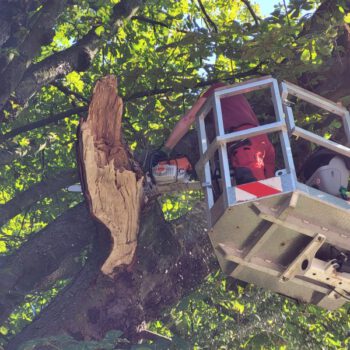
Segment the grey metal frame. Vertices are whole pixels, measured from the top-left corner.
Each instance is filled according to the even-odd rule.
[[[341,106],[288,82],[282,82],[279,88],[276,80],[268,76],[216,90],[197,114],[197,126],[201,157],[196,167],[206,194],[210,237],[221,267],[226,274],[261,286],[306,302],[311,302],[328,309],[335,309],[346,302],[345,294],[350,292],[350,274],[339,273],[334,262],[327,262],[316,258],[316,254],[325,243],[350,252],[350,233],[347,229],[350,225],[350,203],[306,185],[297,181],[289,138],[293,136],[300,137],[336,152],[341,155],[350,157],[350,148],[321,137],[295,125],[293,111],[288,101],[288,96],[292,95],[337,115],[342,119],[347,139],[347,146],[350,146],[350,121],[349,112]],[[272,132],[278,132],[283,155],[285,168],[279,175],[282,185],[282,193],[253,200],[238,202],[235,197],[235,187],[231,183],[226,145],[230,142]],[[222,117],[220,99],[231,95],[240,94],[266,88],[270,88],[276,117],[274,122],[257,127],[225,134]],[[219,155],[220,169],[222,176],[222,195],[214,200],[209,162],[218,150]],[[205,128],[205,118],[212,109],[214,113],[216,136],[209,145]]]
[[[222,207],[231,206],[237,203],[231,182],[229,164],[227,152],[227,143],[263,134],[279,132],[280,140],[286,172],[283,179],[283,187],[284,191],[292,191],[296,186],[296,180],[294,164],[289,140],[288,131],[284,115],[279,88],[277,80],[269,76],[256,79],[254,79],[227,87],[216,89],[214,93],[197,113],[196,122],[198,132],[200,153],[200,159],[196,165],[196,170],[202,182],[206,197],[209,211],[210,225],[214,224]],[[220,99],[230,96],[267,88],[270,89],[271,95],[277,121],[248,129],[225,134]],[[220,164],[220,171],[222,175],[222,181],[223,195],[217,200],[224,202],[215,206],[214,200],[209,162],[213,157],[217,150],[219,154]],[[205,119],[212,109],[214,114],[216,137],[209,145],[206,134],[205,125]],[[215,207],[219,207],[217,211]]]
[[[347,145],[350,146],[350,115],[347,109],[340,105],[302,88],[289,82],[283,81],[281,84],[281,95],[285,108],[285,112],[287,116],[290,131],[293,135],[302,137],[310,141],[344,155],[349,156],[348,148],[324,139],[321,137],[315,137],[314,134],[295,126],[292,110],[288,102],[288,95],[293,95],[309,103],[319,107],[341,117],[343,124],[347,142]]]
[[[288,125],[290,134],[299,137],[303,138],[318,145],[326,148],[345,156],[350,157],[350,148],[319,136],[295,125],[293,113],[292,109],[289,105],[288,100],[289,95],[295,96],[307,102],[330,112],[340,117],[343,123],[347,143],[350,147],[350,118],[349,111],[345,108],[333,102],[315,94],[288,82],[281,82],[281,94],[283,101],[284,110],[288,120]]]

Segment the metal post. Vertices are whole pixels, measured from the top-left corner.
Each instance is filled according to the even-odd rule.
[[[285,164],[287,171],[290,175],[292,188],[296,188],[297,179],[295,169],[294,161],[288,133],[285,129],[279,133],[280,142],[282,147],[282,152]],[[283,96],[283,88],[281,88],[281,94],[277,82],[278,81],[274,80],[271,89],[272,99],[276,116],[278,121],[283,121],[287,127],[286,120],[286,116],[287,112],[284,108],[285,113],[283,113],[283,109],[281,95]],[[294,120],[292,116],[287,115],[288,121],[290,119],[289,126],[294,124]]]
[[[210,170],[209,161],[206,161],[203,167],[204,170],[202,174],[201,169],[198,169],[197,172],[200,177],[200,181],[204,182],[204,190],[209,210],[213,206],[214,202],[212,184],[211,174]],[[204,153],[208,147],[207,143],[207,139],[204,120],[205,116],[203,113],[197,120],[197,130],[199,130],[198,135],[198,140],[200,155],[202,158]]]
[[[346,144],[347,147],[350,147],[350,116],[349,111],[346,111],[346,112],[343,119],[343,125],[345,132],[347,141]]]
[[[228,190],[231,186],[231,182],[229,166],[229,162],[227,152],[227,148],[226,143],[222,143],[219,147],[218,152],[219,152],[219,156],[220,170],[223,183],[223,193],[225,200],[226,204],[228,204]],[[222,136],[222,138],[225,134],[223,120],[220,97],[218,97],[214,92],[215,97],[214,108],[213,110],[217,134],[218,137]]]

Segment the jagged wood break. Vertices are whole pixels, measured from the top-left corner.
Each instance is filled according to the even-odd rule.
[[[117,82],[115,76],[107,76],[97,81],[89,107],[87,120],[80,120],[78,155],[81,170],[84,193],[88,203],[91,214],[110,230],[113,242],[110,254],[101,269],[104,274],[111,274],[114,269],[122,265],[129,265],[132,261],[136,249],[141,205],[143,198],[143,177],[139,169],[134,166],[131,155],[121,137],[121,125],[123,106],[122,100],[117,94]]]

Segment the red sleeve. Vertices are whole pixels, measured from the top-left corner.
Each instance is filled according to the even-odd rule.
[[[269,141],[268,146],[266,151],[265,160],[264,158],[265,174],[266,178],[274,177],[275,175],[275,150],[272,144]]]

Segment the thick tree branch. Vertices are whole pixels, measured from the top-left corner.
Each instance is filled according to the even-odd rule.
[[[114,278],[108,277],[100,272],[92,259],[73,283],[49,305],[35,321],[27,327],[6,346],[8,350],[17,349],[20,344],[29,339],[56,334],[69,334],[78,339],[101,339],[108,330],[117,329],[124,331],[125,336],[132,337],[139,331],[143,331],[143,322],[153,320],[160,316],[164,309],[175,303],[199,285],[204,277],[217,266],[206,231],[205,211],[203,205],[197,205],[192,212],[177,220],[171,225],[165,222],[158,204],[154,203],[144,210],[141,221],[138,250],[134,265],[125,270],[121,269]],[[59,314],[61,317],[52,317]]]
[[[73,46],[67,49],[52,55],[40,62],[31,66],[26,72],[14,92],[14,101],[21,106],[24,106],[36,91],[53,81],[59,76],[65,75],[72,71],[84,71],[89,67],[91,62],[97,53],[105,39],[97,35],[93,27],[88,33]],[[111,27],[110,36],[116,35],[119,27],[123,25],[123,21],[133,16],[144,0],[123,0],[114,6],[113,11],[113,15],[111,21]],[[5,112],[5,109],[10,116],[16,116],[20,110],[13,108],[12,100],[9,100],[3,108],[2,114],[0,114],[0,121],[9,117]]]
[[[24,40],[31,28],[33,20],[32,17],[34,11],[46,1],[44,0],[30,0],[17,2],[10,0],[2,0],[0,3],[0,28],[2,29],[0,33],[0,46],[4,49],[16,49]],[[2,60],[5,56],[0,53],[0,71],[6,67],[6,62]],[[8,62],[10,61],[10,56]]]
[[[338,47],[335,48],[333,55],[324,65],[322,70],[322,74],[320,73],[318,77],[311,73],[308,78],[306,74],[302,78],[308,82],[312,77],[316,78],[312,88],[315,92],[327,97],[335,101],[336,101],[345,96],[350,96],[350,81],[348,78],[348,73],[350,70],[350,27],[345,23],[342,29],[342,33],[338,38],[337,43]]]
[[[344,23],[340,28],[339,23],[343,21],[344,14],[340,11],[338,2],[330,0],[324,0],[310,18],[306,21],[302,29],[296,39],[298,40],[304,36],[313,37],[326,31],[330,26],[337,27],[339,34],[335,44],[335,48],[332,56],[320,67],[315,71],[309,71],[302,74],[298,79],[297,83],[301,86],[309,90],[335,101],[342,97],[350,95],[350,84],[347,78],[350,67],[350,61],[349,57],[350,49],[350,33],[348,25]],[[295,50],[294,57],[286,58],[280,65],[279,69],[284,65],[283,69],[288,71],[294,64],[302,65],[301,59],[302,49]],[[350,12],[350,1],[344,1],[342,4],[346,12]]]
[[[26,243],[22,245],[20,249],[10,256],[5,257],[1,262],[0,269],[0,325],[4,322],[15,307],[23,301],[25,296],[36,288],[51,284],[60,277],[72,277],[72,273],[76,272],[76,267],[68,268],[67,264],[70,257],[79,257],[83,249],[90,243],[95,232],[95,224],[90,218],[84,203],[67,211],[52,223],[38,233],[32,235]]]
[[[67,254],[62,260],[59,265],[57,269],[50,274],[42,277],[35,285],[35,290],[40,292],[41,291],[46,291],[53,286],[57,281],[62,280],[70,279],[76,275],[82,268],[82,260],[84,259],[79,259],[84,252],[83,250],[88,247],[82,247],[82,250],[79,255],[75,252],[71,252],[71,254]]]
[[[27,209],[41,199],[46,197],[54,193],[63,188],[73,184],[79,180],[77,172],[74,168],[69,170],[65,170],[50,177],[46,179],[41,182],[34,185],[27,190],[20,193],[12,199],[6,203],[0,206],[0,226],[4,225],[8,220],[22,212]]]
[[[0,87],[0,110],[4,107],[12,92],[16,89],[24,74],[30,65],[33,59],[40,51],[42,45],[50,43],[54,34],[53,27],[58,17],[64,9],[66,4],[66,0],[50,0],[45,3],[38,16],[34,24],[24,40],[17,49],[17,55],[1,74],[0,77],[2,83]]]
[[[66,75],[73,70],[78,71],[82,71],[86,70],[97,53],[101,38],[97,36],[93,28],[82,40],[81,40],[75,45],[65,50],[52,55],[40,62],[31,66],[26,72],[21,81],[15,90],[15,100],[19,105],[24,106],[36,91],[53,81],[58,77]],[[11,115],[15,116],[19,113],[17,109],[13,109],[11,103],[8,103],[3,109],[10,111]]]
[[[323,1],[303,27],[303,28],[298,37],[301,37],[307,35],[323,33],[328,27],[339,20],[342,20],[344,15],[339,10],[339,2],[332,0]],[[345,11],[348,12],[350,8],[350,1],[345,1],[341,4],[345,6]]]
[[[23,126],[14,129],[5,134],[1,135],[0,136],[0,143],[1,143],[14,137],[25,132],[30,131],[37,128],[43,127],[49,124],[57,122],[73,115],[83,113],[87,111],[88,107],[84,106],[85,107],[81,107],[73,108],[73,109],[58,113],[54,115],[32,123],[29,123]]]

